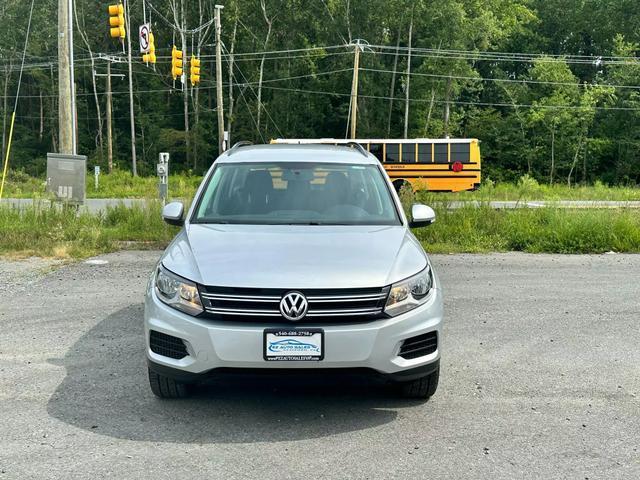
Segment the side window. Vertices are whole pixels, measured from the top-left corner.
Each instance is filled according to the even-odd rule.
[[[418,144],[418,163],[432,163],[432,148],[433,144],[429,143],[422,144]]]
[[[382,144],[377,144],[371,143],[369,149],[370,153],[374,155],[380,162],[384,162],[383,155],[383,148]]]
[[[448,143],[438,143],[434,145],[434,161],[437,163],[448,163]]]
[[[397,163],[400,161],[399,154],[400,149],[400,145],[395,143],[387,143],[386,146],[386,162],[391,163]]]
[[[451,162],[455,162],[458,161],[464,163],[470,163],[470,143],[451,143]]]
[[[412,143],[405,143],[401,144],[402,152],[402,163],[415,163],[416,159],[415,157],[416,149],[416,144]]]

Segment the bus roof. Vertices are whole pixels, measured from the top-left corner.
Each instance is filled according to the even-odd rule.
[[[355,142],[363,144],[370,143],[473,143],[477,143],[480,141],[475,138],[468,138],[464,139],[458,138],[423,138],[401,139],[373,139],[345,139],[323,138],[311,139],[307,138],[303,139],[285,139],[279,138],[271,141],[273,143],[296,143],[301,144],[334,143],[344,143]]]

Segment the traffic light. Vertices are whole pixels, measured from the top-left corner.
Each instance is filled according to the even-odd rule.
[[[172,51],[172,59],[171,63],[172,67],[171,72],[174,81],[177,78],[182,76],[183,70],[183,52],[177,49],[174,44]]]
[[[154,36],[152,32],[150,32],[149,35],[149,52],[143,55],[142,60],[143,58],[143,62],[155,64],[156,62],[155,46],[154,41]]]
[[[113,38],[117,38],[124,39],[126,36],[125,22],[124,15],[124,10],[122,2],[117,4],[113,4],[108,6],[108,12],[110,16],[109,21],[110,27],[110,36]]]
[[[191,85],[194,86],[200,82],[200,66],[201,60],[192,55],[190,62],[190,77]]]

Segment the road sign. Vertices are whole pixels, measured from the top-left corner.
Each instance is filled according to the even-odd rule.
[[[140,53],[148,53],[150,46],[150,24],[146,23],[139,27],[139,33]]]

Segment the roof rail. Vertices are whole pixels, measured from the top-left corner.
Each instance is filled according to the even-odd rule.
[[[349,146],[357,149],[361,154],[367,158],[368,158],[368,153],[363,147],[360,143],[353,141],[344,144],[345,146]]]
[[[244,146],[248,146],[253,145],[253,143],[249,141],[240,141],[238,142],[237,142],[226,152],[228,156],[232,155],[235,151]]]

